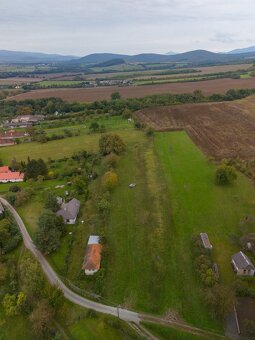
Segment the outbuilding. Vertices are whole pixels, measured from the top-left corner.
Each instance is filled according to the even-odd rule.
[[[213,248],[211,244],[208,236],[207,233],[200,233],[200,237],[203,245],[205,249],[207,249],[211,250]]]
[[[100,237],[96,235],[91,235],[89,238],[87,246],[85,255],[82,269],[84,270],[86,275],[92,275],[96,273],[100,268],[101,260],[101,254],[102,246],[100,243]]]
[[[249,258],[241,251],[232,256],[232,263],[234,270],[238,276],[254,276],[255,274],[255,268],[253,264]]]

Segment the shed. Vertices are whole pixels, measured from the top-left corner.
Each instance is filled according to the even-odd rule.
[[[241,251],[232,256],[232,263],[234,270],[238,276],[254,276],[255,274],[255,268],[253,264],[249,258]]]
[[[86,275],[92,275],[96,273],[100,268],[101,260],[101,255],[102,245],[98,242],[100,242],[100,240],[99,236],[95,235],[91,235],[89,238],[87,246],[85,255],[82,269],[84,270]]]
[[[207,249],[211,250],[213,248],[211,244],[208,236],[207,233],[200,233],[200,237],[202,242],[205,249]]]

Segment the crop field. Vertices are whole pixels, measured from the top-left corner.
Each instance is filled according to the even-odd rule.
[[[220,79],[204,81],[169,84],[162,84],[146,86],[137,86],[119,87],[115,86],[80,89],[48,89],[36,90],[20,94],[20,95],[9,97],[8,100],[15,100],[36,99],[54,97],[58,97],[71,102],[75,101],[82,102],[91,102],[99,100],[109,100],[113,92],[119,92],[122,98],[137,98],[156,94],[171,93],[175,94],[178,93],[190,93],[196,90],[202,90],[205,95],[209,95],[215,93],[224,93],[230,89],[255,88],[255,83],[253,78],[247,79]]]
[[[177,69],[155,70],[144,70],[133,72],[126,72],[124,73],[118,72],[102,74],[91,74],[84,76],[85,78],[89,79],[93,79],[100,78],[100,76],[104,77],[105,78],[127,78],[131,79],[136,78],[136,79],[149,77],[154,76],[156,75],[160,77],[159,73],[167,72],[172,70],[177,71],[181,71],[186,69],[178,68]],[[220,72],[232,72],[240,70],[247,70],[253,65],[251,64],[236,64],[232,65],[222,65],[206,67],[193,67],[192,69],[199,71],[199,74],[208,74]],[[188,73],[182,73],[182,75],[190,75],[190,73],[186,72]],[[163,78],[166,75],[162,75]],[[173,77],[177,75],[175,74],[176,75],[172,75]],[[171,77],[172,76],[170,74],[169,77]]]
[[[14,77],[10,78],[0,79],[0,85],[18,85],[30,83],[34,82],[38,82],[42,81],[42,78],[32,77]]]
[[[76,86],[81,85],[82,81],[70,80],[48,80],[37,83],[39,84],[36,85],[39,86],[42,88],[47,88],[53,86],[61,87],[61,86],[65,87],[66,86]]]
[[[209,156],[217,158],[229,158],[238,156],[245,159],[255,156],[255,142],[254,138],[255,120],[255,97],[253,96],[239,101],[224,103],[215,103],[189,104],[175,106],[150,108],[137,112],[137,117],[143,122],[153,127],[158,131],[177,130],[185,130],[196,144]]]

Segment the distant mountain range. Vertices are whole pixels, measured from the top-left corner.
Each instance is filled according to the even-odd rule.
[[[237,62],[244,62],[248,60],[255,61],[255,46],[246,48],[234,50],[226,53],[216,53],[204,50],[197,50],[180,53],[169,52],[166,54],[146,53],[135,55],[131,55],[108,53],[96,53],[85,56],[81,58],[76,56],[66,56],[55,54],[38,53],[0,50],[0,63],[16,64],[21,63],[59,63],[63,66],[66,64],[79,67],[79,65],[85,66],[100,65],[104,67],[111,65],[116,65],[122,63],[158,63],[167,62],[180,63],[207,64]]]
[[[253,61],[255,58],[255,52],[246,52],[234,54],[230,53],[216,53],[204,50],[196,50],[183,53],[176,54],[170,55],[152,54],[148,53],[135,55],[134,56],[118,54],[106,53],[97,53],[86,56],[82,58],[70,61],[71,63],[78,64],[83,64],[91,65],[95,64],[104,63],[110,61],[113,63],[115,59],[119,60],[121,59],[127,63],[159,63],[164,62],[202,64],[225,63],[230,62],[245,61],[249,60]]]
[[[45,63],[60,62],[75,59],[79,58],[78,57],[74,56],[66,56],[55,54],[51,54],[32,52],[12,51],[4,50],[0,50],[0,63],[6,63],[10,64],[21,63]]]
[[[255,46],[251,46],[251,47],[244,48],[232,50],[233,51],[228,52],[228,54],[239,54],[246,53],[255,52]]]

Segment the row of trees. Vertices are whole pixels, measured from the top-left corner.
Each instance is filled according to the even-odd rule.
[[[205,97],[201,91],[194,91],[194,93],[174,94],[167,94],[147,96],[142,98],[133,98],[122,100],[118,92],[113,93],[110,101],[97,101],[87,104],[74,102],[69,103],[57,98],[30,100],[25,100],[21,102],[11,101],[4,101],[0,102],[0,109],[3,117],[5,118],[12,117],[25,112],[33,114],[34,112],[54,117],[54,113],[57,111],[69,114],[79,113],[89,115],[97,113],[98,114],[103,114],[108,113],[117,115],[121,115],[126,108],[133,112],[146,107],[167,105],[202,102],[219,101],[229,101],[243,98],[255,93],[255,89],[244,89],[236,90],[232,89],[223,94],[215,94]]]

